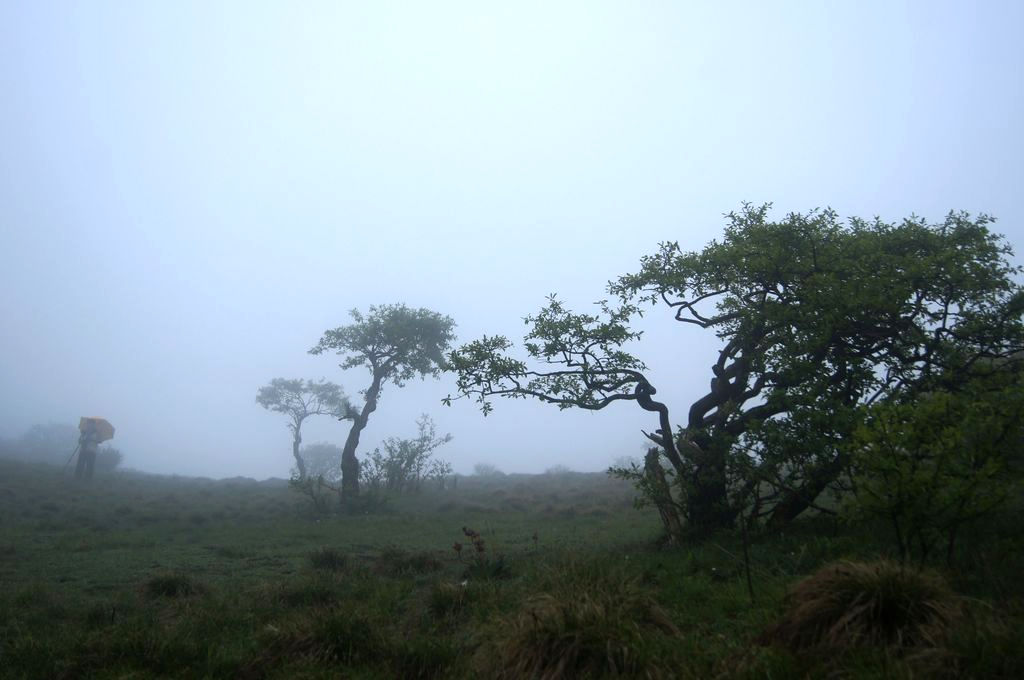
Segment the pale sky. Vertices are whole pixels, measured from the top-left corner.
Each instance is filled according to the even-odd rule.
[[[292,460],[285,418],[255,405],[256,390],[274,377],[328,378],[354,395],[368,384],[368,373],[339,370],[335,357],[307,355],[325,329],[348,323],[348,309],[399,301],[453,316],[461,342],[499,332],[520,339],[523,322],[553,291],[579,312],[603,296],[606,281],[632,270],[665,239],[696,250],[723,232],[723,214],[745,202],[774,202],[776,215],[830,205],[844,215],[898,220],[913,213],[938,221],[951,209],[996,215],[996,229],[1021,251],[1024,210],[1018,202],[1024,176],[1024,2],[567,2],[461,3],[53,2],[0,0],[0,407],[0,436],[16,437],[34,423],[77,423],[79,415],[102,415],[114,423],[126,465],[147,471],[216,476],[286,477]],[[640,429],[656,428],[651,415],[626,402],[597,413],[574,413],[527,401],[500,402],[486,420],[470,402],[441,407],[452,378],[386,389],[362,439],[361,453],[388,437],[413,435],[416,416],[425,411],[455,440],[437,452],[464,473],[479,461],[517,472],[540,471],[556,463],[588,471],[641,451]],[[648,334],[636,348],[677,421],[706,387],[717,341],[655,309],[644,320]],[[342,443],[348,425],[321,419],[306,430],[305,440]]]

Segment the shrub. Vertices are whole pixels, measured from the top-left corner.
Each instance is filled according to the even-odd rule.
[[[444,460],[432,459],[434,450],[452,440],[450,433],[439,437],[434,422],[426,413],[417,420],[418,436],[414,439],[388,438],[383,442],[384,452],[378,447],[364,459],[360,472],[361,482],[370,489],[399,493],[419,491],[424,480],[433,479],[444,489],[446,479],[452,472],[452,466]]]
[[[953,593],[943,579],[935,572],[914,570],[892,562],[857,563],[848,561],[831,564],[799,582],[788,592],[784,613],[780,621],[759,637],[762,644],[779,644],[794,651],[812,648],[835,650],[867,646],[883,646],[901,649],[939,646],[948,638],[951,628],[962,616],[962,600]]]
[[[890,522],[903,561],[915,551],[922,564],[939,542],[946,542],[947,561],[952,561],[958,532],[964,525],[992,514],[1011,496],[1015,480],[1009,469],[1012,455],[1024,435],[1024,389],[1016,381],[1008,385],[1000,384],[1013,376],[996,375],[970,382],[955,393],[939,392],[924,395],[913,401],[878,403],[865,410],[867,418],[851,440],[851,479],[854,493],[848,498],[844,511],[853,518],[882,518]]]
[[[114,447],[108,445],[98,448],[95,464],[95,471],[98,473],[112,473],[122,464],[124,457],[120,450]]]
[[[478,463],[474,465],[474,475],[481,477],[500,477],[505,476],[505,473],[492,464],[482,463]]]

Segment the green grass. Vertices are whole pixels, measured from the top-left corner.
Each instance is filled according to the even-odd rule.
[[[78,485],[52,468],[0,460],[0,677],[25,678],[275,678],[682,677],[1024,677],[1024,583],[1024,554],[1016,511],[964,539],[958,568],[943,573],[955,591],[968,597],[956,627],[942,645],[904,650],[870,643],[833,652],[756,643],[785,618],[795,583],[833,561],[874,559],[887,554],[884,532],[811,518],[775,536],[755,535],[750,546],[755,602],[748,595],[737,535],[727,534],[669,550],[656,548],[659,526],[656,513],[632,509],[632,488],[602,475],[522,476],[460,480],[458,489],[393,499],[377,513],[315,516],[307,500],[279,482],[216,481],[123,474]],[[486,549],[477,554],[462,528],[478,531]]]

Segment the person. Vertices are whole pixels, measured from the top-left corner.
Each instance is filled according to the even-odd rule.
[[[99,441],[99,435],[95,421],[89,420],[85,424],[81,429],[81,433],[79,439],[79,457],[76,467],[75,478],[90,480],[93,475]]]

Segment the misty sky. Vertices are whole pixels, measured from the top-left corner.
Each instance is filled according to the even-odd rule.
[[[722,215],[746,202],[774,201],[776,215],[828,205],[847,215],[897,220],[913,213],[938,221],[951,209],[995,214],[996,229],[1021,251],[1024,177],[1024,2],[693,3],[504,2],[355,3],[57,2],[0,0],[0,436],[16,437],[31,425],[99,414],[114,423],[127,466],[149,471],[212,476],[287,476],[292,459],[285,418],[255,405],[256,390],[274,377],[328,378],[354,395],[368,384],[367,372],[339,370],[336,357],[307,355],[324,330],[348,322],[347,310],[396,301],[452,315],[462,342],[495,332],[521,338],[523,316],[537,311],[553,291],[579,312],[602,297],[607,280],[629,272],[664,239],[697,249],[722,232]],[[464,472],[483,461],[507,471],[540,471],[555,463],[591,471],[642,450],[641,428],[657,428],[653,416],[626,402],[597,413],[566,412],[527,401],[500,402],[487,419],[469,402],[439,405],[454,383],[450,378],[387,389],[362,438],[361,452],[391,435],[412,436],[417,415],[427,411],[455,439],[438,453]],[[648,335],[636,348],[677,420],[708,384],[716,340],[656,309],[644,321]],[[348,426],[325,419],[310,423],[304,440],[342,442]]]

